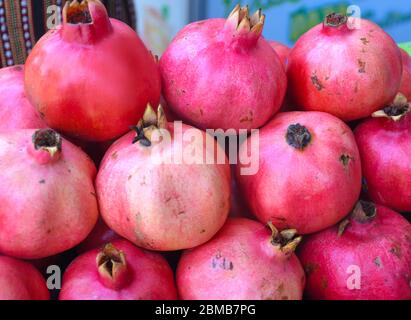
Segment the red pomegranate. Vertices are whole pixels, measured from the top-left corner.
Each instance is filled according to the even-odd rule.
[[[80,2],[76,0],[66,2],[63,12],[64,23],[56,29],[50,31],[37,43],[26,62],[25,83],[28,96],[50,127],[74,137],[94,141],[107,141],[118,137],[127,132],[141,117],[148,102],[158,104],[160,97],[161,79],[156,61],[133,30],[124,23],[108,17],[106,10],[99,0],[85,0]]]
[[[307,275],[307,296],[312,299],[331,300],[411,300],[411,225],[400,215],[382,206],[376,206],[372,203],[360,202],[351,216],[339,226],[334,227],[312,236],[308,237],[299,250],[299,256],[305,268]]]
[[[260,223],[245,219],[231,219],[213,240],[204,245],[184,253],[177,270],[177,284],[180,297],[187,300],[302,300],[305,282],[305,276],[301,265],[294,252],[302,238],[296,236],[296,230],[288,230],[280,233],[272,226],[272,233]]]
[[[399,92],[406,96],[409,101],[411,101],[411,58],[409,54],[404,50],[400,49],[402,54],[403,70],[401,86],[400,87]]]
[[[399,94],[394,102],[381,111],[374,114],[374,118],[367,120],[356,129],[355,133],[362,160],[363,172],[367,185],[368,194],[373,201],[398,211],[403,212],[411,211],[411,190],[410,186],[411,176],[411,115],[410,117],[411,106],[403,95]]]
[[[253,212],[261,222],[266,223],[271,220],[276,227],[282,230],[287,229],[297,229],[300,234],[308,234],[320,231],[337,223],[350,212],[358,200],[361,190],[362,181],[360,156],[356,145],[354,136],[350,128],[340,120],[326,113],[314,112],[294,112],[280,114],[259,133],[259,153],[255,150],[252,156],[259,157],[259,171],[254,175],[242,175],[243,169],[246,165],[240,164],[237,170],[237,180]],[[250,140],[239,149],[241,159],[250,149]]]
[[[0,252],[15,257],[26,259],[39,259],[52,256],[65,251],[74,247],[86,238],[93,228],[97,220],[98,212],[97,202],[93,184],[96,173],[96,168],[90,159],[78,148],[62,138],[54,131],[50,129],[35,130],[24,130],[5,133],[0,133],[0,189]]]
[[[174,251],[191,248],[203,244],[212,238],[225,223],[230,209],[230,167],[224,153],[211,136],[195,128],[183,125],[178,129],[166,120],[163,110],[160,106],[157,116],[152,108],[148,107],[143,119],[136,128],[136,132],[132,132],[119,140],[108,151],[101,165],[96,184],[101,213],[108,226],[121,236],[146,249],[162,251]],[[224,164],[207,164],[207,159],[215,159],[216,149],[224,156]]]
[[[81,243],[76,249],[77,254],[82,254],[95,249],[103,248],[105,244],[121,239],[118,235],[106,225],[102,219],[99,219],[95,227],[86,240]]]
[[[284,99],[287,83],[285,72],[280,60],[268,43],[261,35],[264,27],[265,17],[260,10],[250,17],[247,7],[242,8],[238,5],[230,15],[228,19],[211,19],[193,23],[185,27],[177,36],[165,52],[160,61],[160,67],[163,83],[164,95],[172,110],[178,117],[202,129],[250,129],[262,127],[273,115],[279,111]]]
[[[290,56],[291,48],[279,42],[273,41],[269,41],[269,42],[271,46],[275,51],[280,58],[280,59],[282,62],[285,69],[287,69],[289,54]]]
[[[49,300],[50,296],[46,283],[39,271],[35,270],[37,269],[28,263],[4,256],[0,256],[0,300]]]
[[[104,248],[91,251],[77,258],[69,267],[66,271],[63,278],[63,284],[59,299],[62,300],[176,300],[177,298],[173,272],[165,259],[160,255],[141,250],[124,240],[120,240],[107,245]]]
[[[352,121],[367,117],[394,99],[400,86],[402,70],[401,54],[394,40],[377,25],[367,20],[356,18],[350,18],[337,14],[328,15],[323,24],[316,26],[301,37],[290,54],[288,68],[289,88],[290,96],[299,107],[309,111],[323,111],[334,115],[346,121]]]
[[[26,96],[24,89],[24,67],[19,65],[0,69],[0,130],[35,129],[45,128],[46,124],[41,119],[37,112]]]

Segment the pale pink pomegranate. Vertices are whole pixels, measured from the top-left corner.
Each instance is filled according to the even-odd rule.
[[[36,130],[24,130],[5,133],[0,133],[0,189],[0,252],[12,256],[25,259],[40,259],[58,254],[74,247],[84,240],[93,228],[97,220],[98,212],[97,201],[93,183],[96,173],[96,169],[92,161],[81,150],[64,139],[54,131],[49,129]]]
[[[179,263],[177,274],[177,282],[180,298],[187,300],[298,300],[302,299],[305,283],[305,277],[303,269],[294,252],[302,238],[296,236],[296,230],[289,230],[279,233],[271,223],[272,230],[257,222],[246,219],[231,219],[215,238],[206,244],[194,249],[185,252]]]
[[[166,120],[162,108],[159,108],[158,116],[150,106],[143,119],[136,128],[136,132],[132,132],[117,141],[108,151],[103,161],[97,178],[96,185],[102,217],[110,228],[123,237],[143,248],[161,251],[175,251],[194,247],[209,241],[225,223],[230,209],[230,167],[223,151],[209,135],[195,128],[180,124],[181,131]],[[223,164],[207,164],[206,159],[216,160],[216,150],[223,155]],[[206,139],[211,143],[205,144]]]

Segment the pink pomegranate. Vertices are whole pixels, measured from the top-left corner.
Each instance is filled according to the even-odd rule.
[[[259,151],[254,149],[254,156],[259,156],[259,171],[254,175],[242,175],[244,165],[238,165],[237,180],[253,212],[261,222],[266,223],[271,220],[276,227],[282,230],[287,229],[297,229],[300,234],[308,234],[320,231],[337,223],[350,212],[358,200],[361,190],[362,179],[360,157],[353,133],[349,127],[340,120],[329,114],[317,112],[295,112],[280,114],[259,133]],[[250,150],[250,140],[243,145],[240,151],[241,158]]]
[[[135,124],[142,116],[148,102],[157,104],[160,98],[161,80],[156,61],[133,30],[122,22],[109,18],[106,10],[99,0],[78,1],[66,1],[63,13],[63,24],[56,29],[50,31],[37,43],[26,62],[25,83],[28,96],[50,127],[74,137],[92,141],[105,141],[117,138],[128,131],[130,126]]]
[[[285,72],[280,60],[268,43],[261,35],[264,27],[265,17],[260,10],[250,17],[247,7],[242,8],[238,5],[230,15],[228,19],[212,19],[193,23],[185,27],[177,36],[161,58],[160,63],[165,98],[177,116],[201,129],[250,129],[262,127],[273,115],[279,111],[284,99],[287,83]]]
[[[409,151],[411,150],[411,105],[403,95],[399,94],[394,102],[381,111],[374,114],[374,118],[367,120],[356,129],[355,133],[362,160],[363,172],[367,185],[368,194],[373,201],[398,211],[403,212],[411,211],[411,190],[410,186],[411,176],[411,155]]]
[[[403,70],[401,86],[399,90],[399,92],[406,96],[409,101],[411,101],[411,58],[409,54],[404,50],[400,49],[402,54]]]
[[[146,249],[162,251],[175,251],[194,247],[203,244],[212,238],[225,223],[230,209],[230,167],[224,153],[211,136],[195,128],[180,124],[179,129],[166,121],[162,107],[159,107],[158,116],[150,106],[143,119],[136,128],[136,132],[132,132],[119,140],[108,151],[102,163],[96,183],[101,213],[108,226],[121,236]],[[216,150],[223,155],[225,164],[207,164],[206,160],[211,158],[214,162]]]
[[[309,111],[323,111],[334,115],[345,121],[351,121],[367,117],[394,99],[400,86],[402,70],[401,55],[398,47],[392,38],[377,25],[367,20],[356,18],[348,18],[339,14],[332,14],[327,16],[323,24],[316,26],[301,37],[290,54],[288,68],[289,88],[290,96],[299,107]]]
[[[269,41],[269,42],[271,46],[275,51],[280,58],[280,59],[282,62],[284,67],[287,69],[288,62],[288,58],[290,54],[291,50],[289,47],[279,42],[273,41]]]
[[[245,219],[231,219],[212,241],[204,245],[184,253],[178,267],[177,276],[177,284],[180,297],[185,300],[302,300],[305,283],[305,276],[301,265],[294,252],[302,238],[296,236],[296,230],[288,230],[280,233],[271,225],[272,233],[260,223]]]
[[[0,69],[0,130],[33,129],[45,128],[46,126],[44,122],[43,122],[33,106],[27,98],[24,89],[24,66],[14,66],[11,67]]]
[[[352,215],[339,226],[334,227],[312,236],[308,237],[300,249],[299,256],[305,268],[307,275],[307,296],[312,299],[331,300],[411,300],[411,225],[400,215],[382,206],[376,206],[372,203],[362,202],[357,205]]]
[[[0,256],[0,300],[49,300],[50,296],[49,292],[46,286],[46,282],[41,275],[33,266],[28,263],[4,256]]]
[[[58,254],[74,247],[86,238],[93,228],[97,220],[98,214],[97,202],[93,184],[96,173],[96,168],[90,159],[79,149],[64,139],[54,131],[50,129],[35,130],[22,130],[0,134],[0,178],[1,182],[0,201],[0,252],[15,257],[26,259],[40,259]]]
[[[76,249],[77,254],[81,254],[90,251],[94,249],[101,248],[108,243],[110,243],[116,240],[118,240],[121,238],[117,234],[106,225],[102,219],[99,219],[95,227],[86,240],[81,243]]]
[[[77,258],[69,267],[66,271],[63,278],[63,284],[59,299],[62,300],[177,300],[177,295],[174,280],[174,276],[172,271],[166,260],[160,255],[141,250],[124,240],[120,240],[106,245],[104,248],[91,251]]]

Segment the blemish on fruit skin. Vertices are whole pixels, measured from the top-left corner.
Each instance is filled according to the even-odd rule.
[[[325,290],[328,288],[328,281],[326,279],[322,278],[321,281],[321,287],[324,291]]]
[[[366,69],[365,71],[366,66],[366,62],[365,62],[360,59],[358,61],[359,68],[358,72],[361,73],[366,73]]]
[[[403,257],[402,256],[401,252],[401,248],[397,245],[395,245],[391,248],[390,253],[392,254],[399,258]]]
[[[382,264],[381,257],[378,257],[374,259],[374,264],[378,267],[382,267]]]
[[[351,156],[344,154],[340,157],[340,160],[345,168],[346,167],[347,167],[353,159]]]
[[[115,160],[118,158],[118,154],[119,153],[115,152],[110,156]]]
[[[371,42],[365,37],[364,37],[360,39],[361,41],[364,45],[367,45]]]
[[[313,84],[316,88],[319,91],[323,90],[325,88],[319,80],[317,76],[318,75],[313,75],[311,78],[311,80]]]
[[[39,184],[44,184],[47,182],[45,181],[47,180],[43,179],[39,181]]]

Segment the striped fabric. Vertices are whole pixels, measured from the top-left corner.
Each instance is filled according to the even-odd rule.
[[[62,7],[67,0],[0,0],[0,68],[18,64],[24,64],[27,57],[37,40],[47,31],[46,22],[48,17],[47,8],[52,5],[56,5]],[[110,16],[128,23],[131,27],[136,28],[136,13],[135,15],[133,0],[105,0],[104,2]]]

